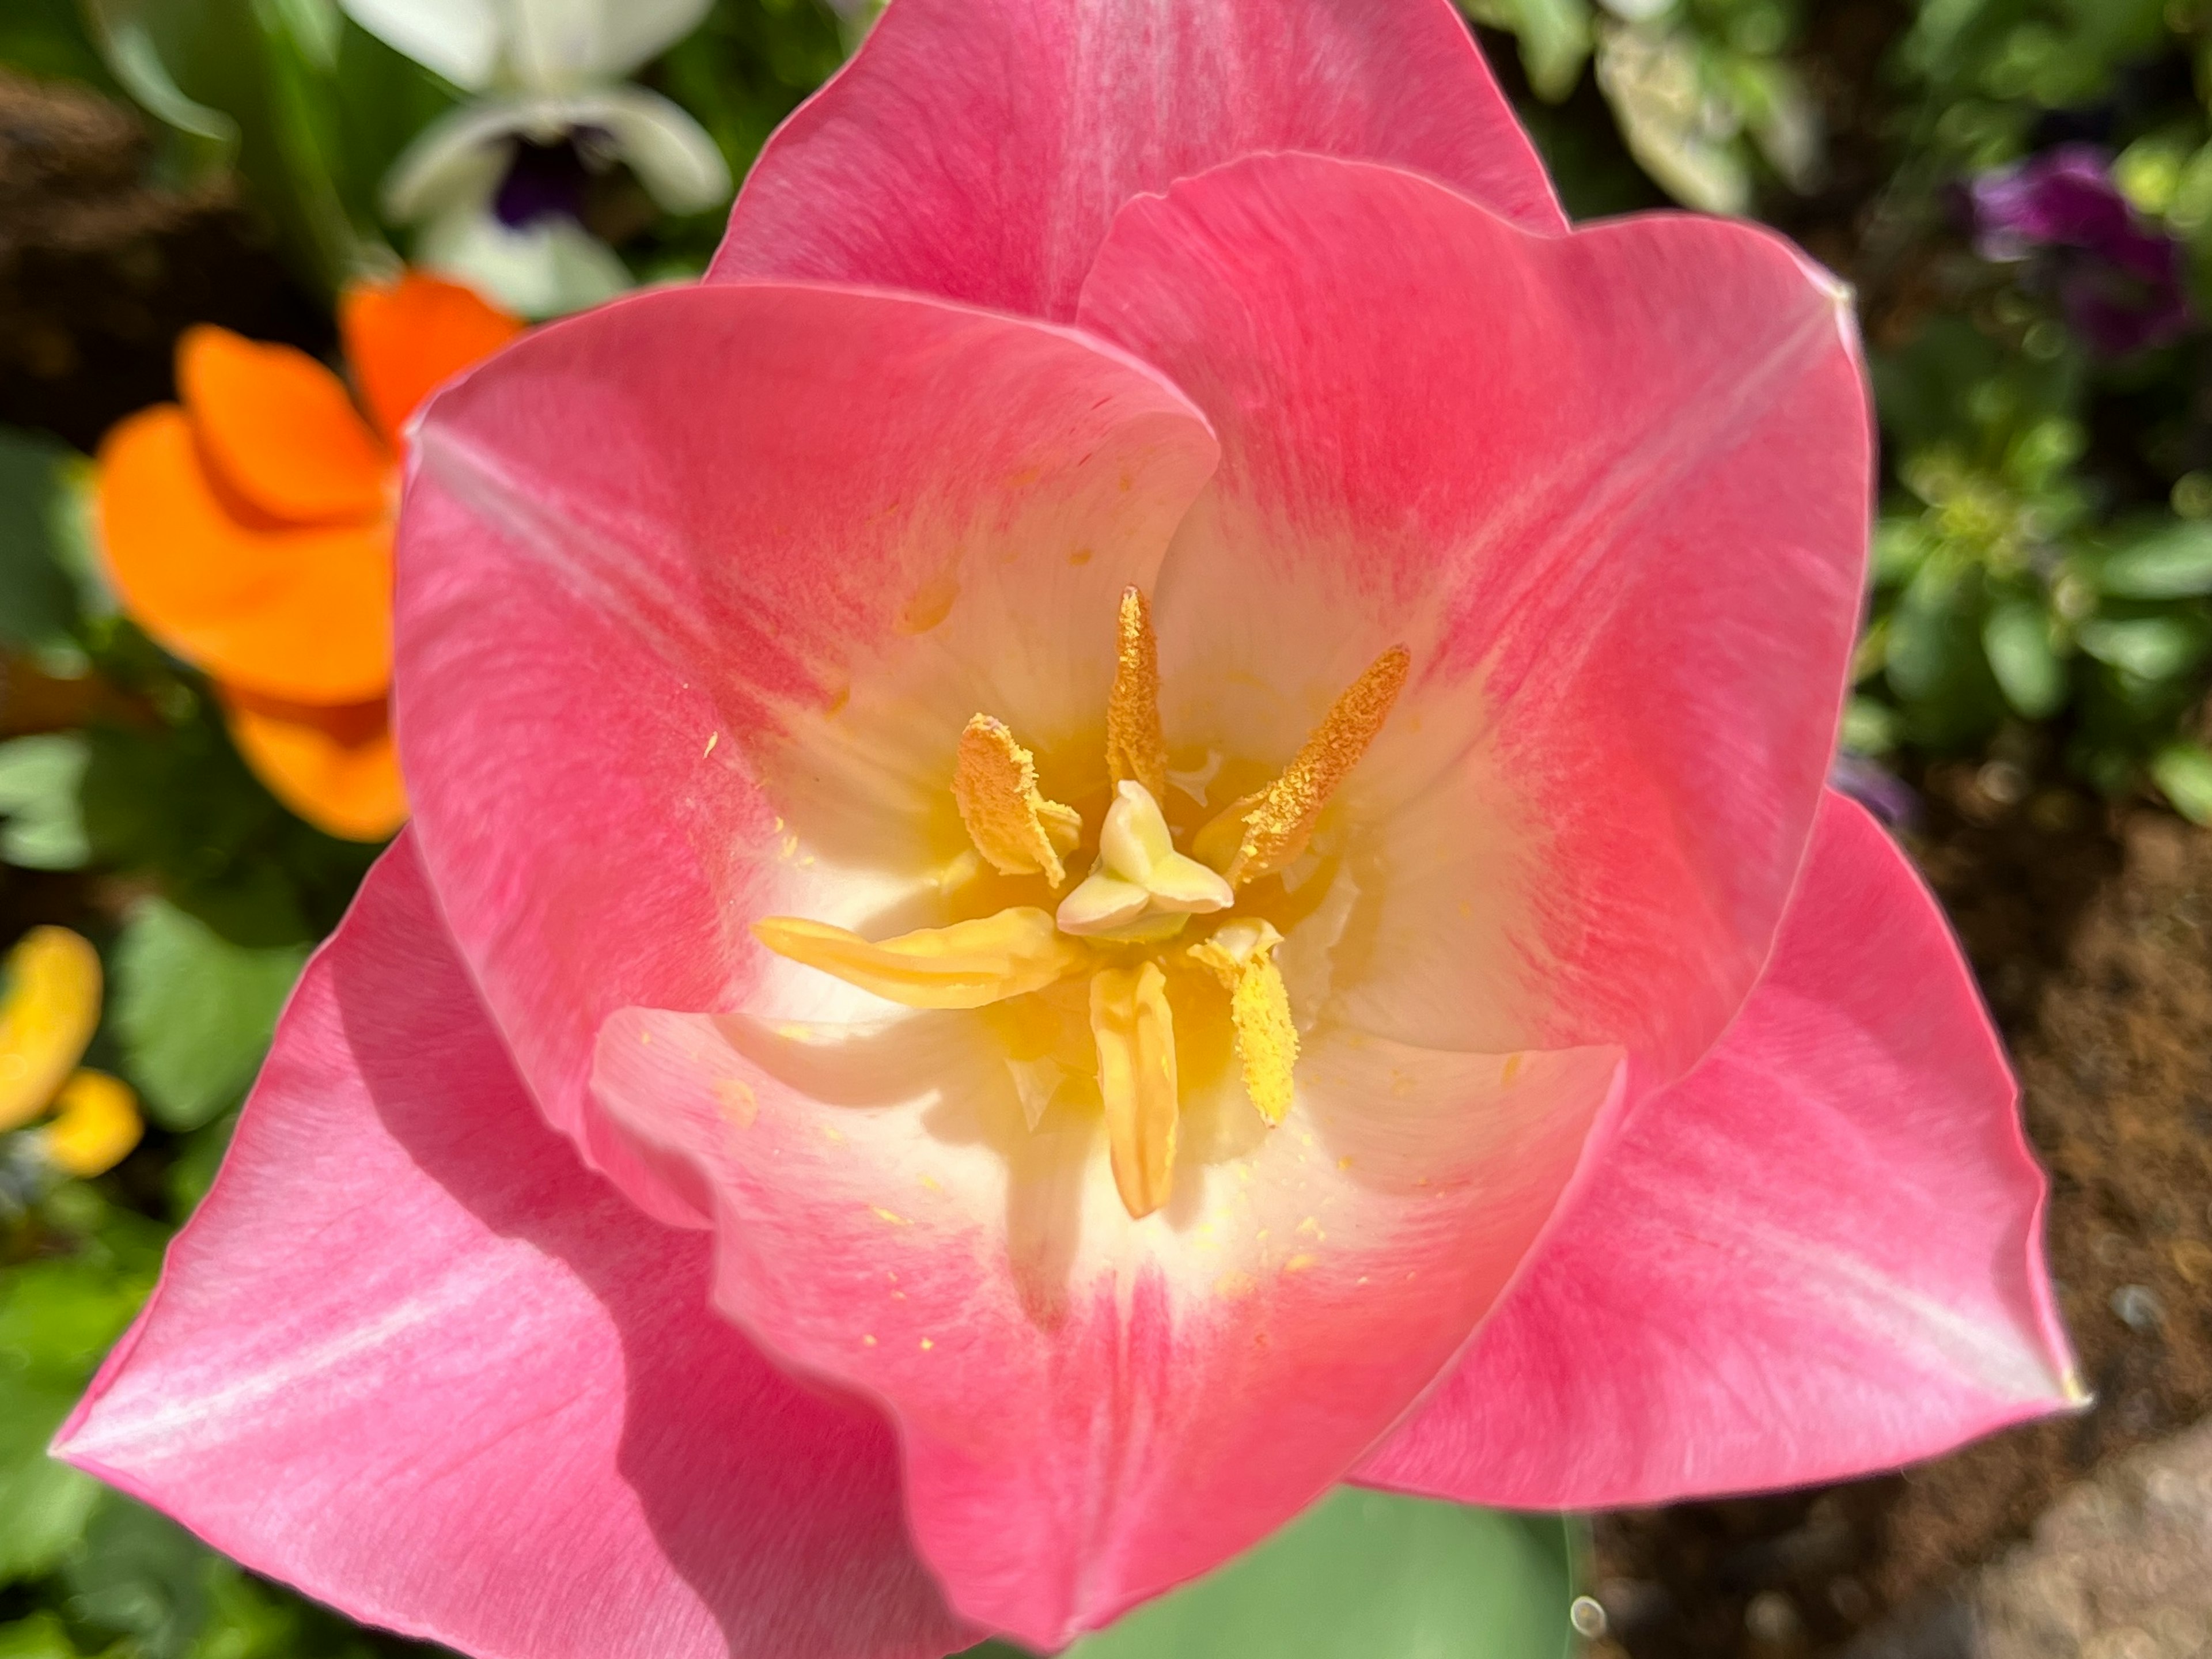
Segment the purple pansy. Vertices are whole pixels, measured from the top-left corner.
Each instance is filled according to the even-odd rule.
[[[2036,260],[2074,329],[2100,355],[2115,356],[2170,342],[2186,331],[2194,320],[2185,283],[2184,249],[2179,240],[2142,222],[2113,181],[2109,155],[2097,146],[2079,143],[2057,146],[2008,168],[1983,174],[1971,186],[1978,249],[1985,258],[2000,261]]]

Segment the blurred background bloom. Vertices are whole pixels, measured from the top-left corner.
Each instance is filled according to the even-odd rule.
[[[26,1134],[11,1136],[33,1166],[84,1178],[112,1169],[138,1143],[143,1129],[132,1090],[116,1077],[77,1064],[100,1022],[101,973],[98,954],[82,937],[62,927],[41,927],[23,936],[0,964],[0,1135],[38,1124]]]
[[[2185,247],[2177,238],[2145,223],[2115,182],[2110,155],[2095,145],[2074,143],[2057,146],[2011,167],[1984,173],[1970,189],[1979,252],[1994,262],[2038,261],[2044,281],[2055,291],[2071,327],[2095,349],[2109,357],[2169,343],[2188,330],[2193,317],[2187,294]]]
[[[281,800],[313,824],[352,840],[382,840],[404,821],[407,808],[389,729],[391,545],[404,422],[430,389],[506,343],[520,325],[463,287],[412,272],[389,284],[358,284],[343,295],[338,317],[353,387],[305,352],[202,325],[185,332],[177,351],[180,403],[157,404],[119,422],[100,447],[98,496],[106,564],[125,609],[158,642],[211,676],[240,751]]]
[[[620,258],[586,226],[594,190],[623,163],[659,208],[676,215],[700,212],[729,198],[730,170],[709,134],[675,102],[621,79],[699,24],[710,0],[345,0],[347,11],[360,25],[474,96],[425,129],[395,163],[385,184],[385,209],[394,221],[416,228],[416,262],[471,281],[525,316],[548,316],[599,302],[629,287],[631,276]]]

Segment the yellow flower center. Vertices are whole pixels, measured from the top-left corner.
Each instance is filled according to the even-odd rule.
[[[1159,711],[1157,643],[1146,598],[1133,586],[1120,602],[1115,673],[1108,703],[1106,760],[1113,791],[1092,831],[1081,813],[1042,795],[1034,758],[1002,720],[978,713],[961,734],[951,787],[962,820],[980,857],[1003,877],[1040,878],[1054,895],[1069,883],[1068,857],[1091,846],[1090,870],[1050,909],[1015,904],[973,919],[872,942],[845,928],[799,918],[764,917],[753,930],[768,949],[896,1003],[927,1009],[975,1009],[1014,1004],[1087,974],[1091,1054],[1117,1191],[1133,1218],[1152,1213],[1170,1199],[1180,1103],[1173,995],[1225,995],[1245,1091],[1266,1124],[1280,1124],[1292,1103],[1299,1040],[1287,989],[1273,953],[1307,906],[1286,902],[1279,876],[1304,853],[1325,806],[1382,727],[1406,679],[1411,659],[1402,647],[1387,651],[1344,692],[1274,781],[1211,813],[1171,787]],[[1007,1022],[1012,1066],[1032,1127],[1055,1091],[1054,1066],[1017,1018]]]

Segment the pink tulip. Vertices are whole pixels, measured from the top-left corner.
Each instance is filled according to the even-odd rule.
[[[397,562],[397,730],[416,814],[295,994],[220,1181],[58,1446],[246,1562],[370,1620],[489,1656],[937,1656],[993,1630],[1051,1646],[1224,1560],[1344,1479],[1480,1503],[1580,1508],[1795,1483],[1896,1464],[2081,1398],[2038,1251],[2041,1194],[1997,1042],[1934,901],[1865,813],[1823,789],[1860,600],[1869,495],[1869,418],[1847,294],[1782,240],[1753,226],[1664,215],[1573,231],[1447,0],[896,0],[854,62],[768,146],[707,284],[641,295],[531,336],[435,398],[416,432]]]

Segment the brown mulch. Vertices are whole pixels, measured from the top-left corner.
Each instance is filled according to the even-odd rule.
[[[1641,1659],[1769,1659],[1833,1652],[1892,1612],[1936,1606],[1958,1576],[2021,1540],[2059,1495],[2103,1464],[2212,1412],[2212,836],[2148,808],[2110,814],[2069,792],[2051,789],[2019,801],[2018,775],[1942,769],[1929,779],[1927,829],[1909,842],[1951,912],[2017,1060],[2029,1134],[2053,1180],[2048,1245],[2064,1313],[2096,1403],[2086,1413],[2004,1434],[1904,1474],[1808,1492],[1607,1516],[1597,1522],[1597,1570],[1612,1633],[1600,1647]],[[1913,1651],[1936,1656],[1970,1651],[1940,1632]]]
[[[298,290],[229,182],[172,189],[149,179],[149,131],[136,114],[86,88],[0,71],[0,424],[46,428],[88,451],[118,417],[173,394],[169,359],[174,337],[191,323],[206,321],[312,347],[325,343],[328,319]]]

